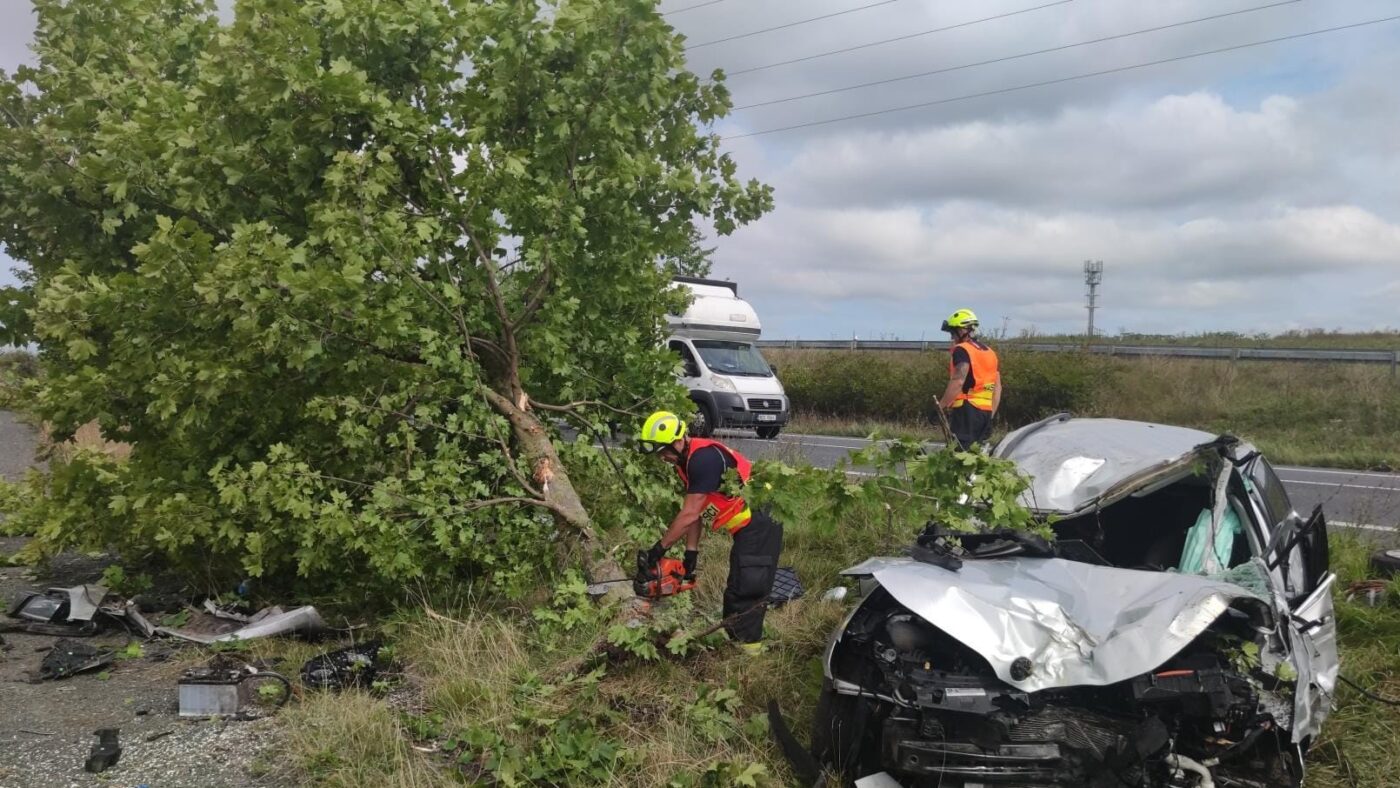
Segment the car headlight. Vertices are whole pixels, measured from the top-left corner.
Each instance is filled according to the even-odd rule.
[[[730,378],[718,375],[712,376],[713,388],[717,391],[732,393],[737,393],[737,388],[734,383]]]

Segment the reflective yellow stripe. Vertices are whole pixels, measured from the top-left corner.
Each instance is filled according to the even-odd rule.
[[[963,400],[975,406],[985,410],[991,409],[994,401],[994,392],[990,390],[979,390],[962,396]]]
[[[732,534],[746,525],[751,521],[752,517],[751,509],[746,505],[745,508],[730,518],[723,524],[727,531]]]

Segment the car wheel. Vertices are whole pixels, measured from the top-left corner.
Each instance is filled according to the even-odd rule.
[[[1374,552],[1370,558],[1370,568],[1382,577],[1390,577],[1400,573],[1400,549],[1387,549]]]
[[[877,770],[879,758],[880,721],[873,718],[870,700],[839,694],[833,689],[830,680],[825,680],[814,715],[811,742],[812,753],[821,762],[848,776],[860,777]],[[867,715],[862,726],[861,715]],[[862,737],[863,741],[856,742],[856,736]]]
[[[776,439],[781,431],[781,427],[773,426],[771,427],[760,427],[756,428],[757,435],[760,439],[769,440]]]
[[[710,406],[703,402],[697,402],[697,412],[692,416],[689,426],[689,432],[697,437],[709,437],[713,432],[716,426],[715,416]]]

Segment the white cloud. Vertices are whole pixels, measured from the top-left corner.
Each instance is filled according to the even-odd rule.
[[[1271,97],[1252,110],[1233,109],[1216,94],[1168,95],[1148,104],[1069,108],[1049,120],[974,121],[884,134],[864,132],[816,141],[803,147],[788,170],[779,174],[777,185],[786,199],[798,203],[886,205],[939,200],[981,200],[1006,204],[1156,209],[1212,202],[1270,199],[1281,190],[1299,185],[1319,166],[1316,154],[1306,143],[1298,118],[1298,101],[1287,97]]]

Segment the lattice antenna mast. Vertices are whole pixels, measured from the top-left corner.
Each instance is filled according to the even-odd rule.
[[[1087,303],[1086,307],[1088,314],[1086,337],[1091,341],[1095,335],[1095,312],[1097,308],[1097,288],[1101,284],[1103,275],[1103,261],[1085,260],[1084,265],[1085,282],[1087,287]]]

